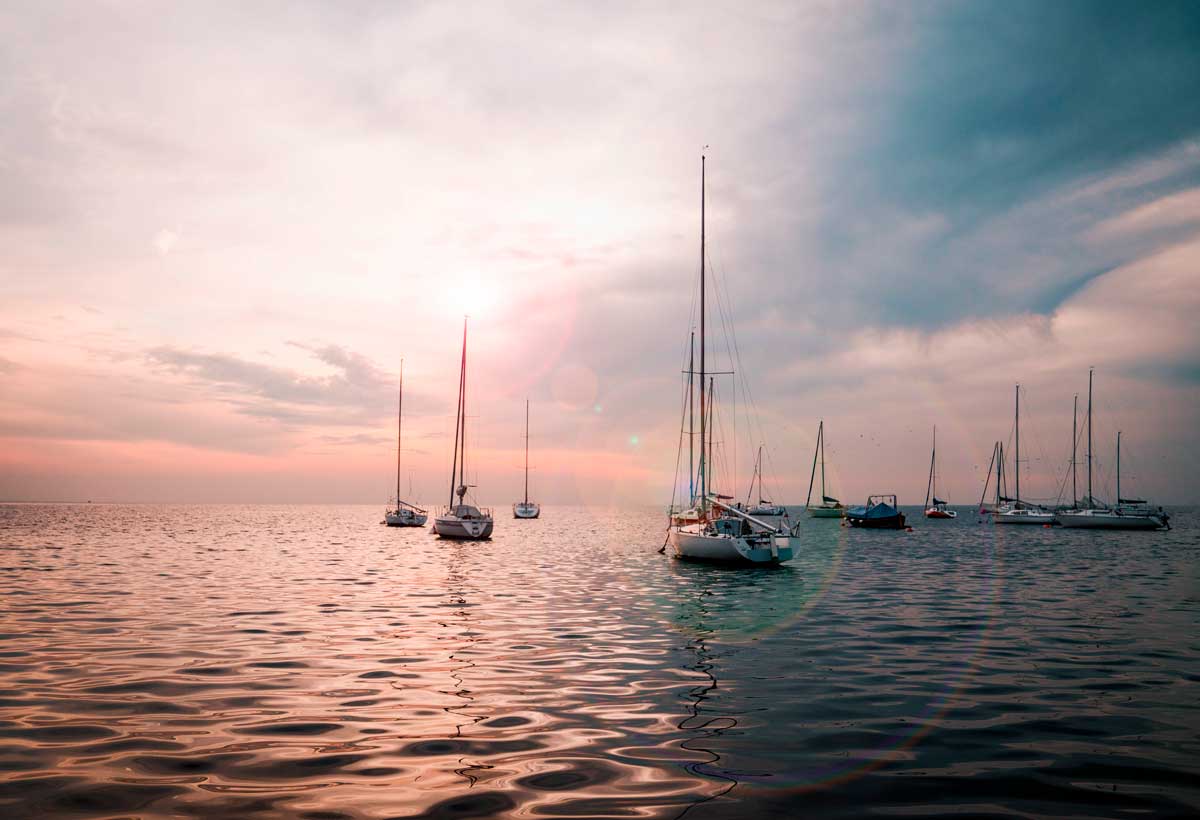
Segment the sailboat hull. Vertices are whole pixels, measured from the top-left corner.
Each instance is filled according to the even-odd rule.
[[[845,513],[845,508],[841,507],[813,507],[809,509],[809,516],[815,518],[833,518],[840,519],[844,517]]]
[[[765,565],[778,564],[792,559],[794,555],[793,541],[797,540],[785,535],[772,535],[768,543],[757,541],[753,543],[742,537],[701,533],[695,529],[691,531],[676,528],[670,531],[669,538],[673,556],[679,559],[741,564],[758,564]]]
[[[493,522],[490,518],[482,519],[463,519],[453,516],[439,517],[435,520],[433,530],[441,538],[460,540],[481,540],[490,538],[493,531]]]
[[[1161,516],[1153,514],[1125,513],[1108,510],[1080,510],[1061,512],[1056,515],[1057,523],[1066,528],[1112,529],[1133,530],[1155,530],[1164,527],[1166,523]]]
[[[1009,510],[992,513],[992,521],[996,524],[1027,525],[1049,525],[1054,523],[1056,518],[1055,514],[1049,512],[1036,510]]]
[[[385,524],[390,527],[423,527],[427,522],[428,518],[427,514],[402,509],[398,511],[389,511],[385,513]]]
[[[540,505],[530,502],[528,503],[517,503],[513,505],[513,517],[517,519],[537,519],[540,515]]]

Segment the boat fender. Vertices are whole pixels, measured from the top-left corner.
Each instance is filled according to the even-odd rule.
[[[906,532],[911,533],[913,532],[913,528],[910,526],[908,527],[906,527],[905,530]]]

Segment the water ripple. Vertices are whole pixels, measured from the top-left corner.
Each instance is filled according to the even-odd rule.
[[[805,520],[800,557],[779,570],[732,571],[671,561],[657,554],[663,520],[654,512],[546,508],[540,521],[506,523],[487,544],[449,544],[419,531],[380,528],[374,507],[7,506],[0,513],[0,817],[293,817],[317,820],[405,817],[718,817],[893,814],[1189,816],[1200,810],[1200,545],[1193,513],[1181,511],[1171,534],[993,529],[967,515],[908,533],[851,532],[828,520]]]

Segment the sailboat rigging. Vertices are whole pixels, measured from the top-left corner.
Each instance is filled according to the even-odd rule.
[[[1026,503],[1021,499],[1020,480],[1020,384],[1015,386],[1015,448],[1014,459],[1015,481],[1015,496],[1010,502],[993,513],[993,523],[1006,524],[1048,525],[1054,523],[1054,513]]]
[[[827,495],[826,485],[823,420],[819,422],[817,441],[814,450],[814,456],[809,488],[805,506],[812,518],[843,518],[847,507],[837,499]],[[811,499],[819,456],[820,465],[821,485],[821,505],[811,506]]]
[[[540,504],[529,501],[529,402],[527,398],[526,405],[524,487],[523,501],[513,504],[513,517],[520,519],[537,519],[540,514]]]
[[[463,336],[454,449],[450,490],[450,502],[435,519],[433,532],[443,538],[466,540],[488,539],[492,533],[494,524],[491,511],[466,503],[466,495],[471,485],[467,485],[466,470],[466,401],[467,347],[467,321],[464,317]]]
[[[1095,498],[1093,491],[1093,441],[1092,402],[1094,369],[1089,369],[1087,428],[1087,493],[1084,506],[1056,513],[1056,521],[1064,527],[1074,528],[1149,530],[1170,528],[1169,517],[1160,506],[1156,512],[1144,499],[1122,499],[1120,490],[1121,432],[1117,434],[1116,484],[1117,490],[1117,501],[1115,506],[1104,505]]]
[[[707,370],[706,317],[705,159],[702,155],[701,185],[699,368],[699,455],[696,474],[697,493],[693,490],[689,509],[682,511],[671,510],[667,536],[674,558],[757,564],[777,564],[793,558],[794,532],[779,525],[765,521],[726,503],[717,494],[710,492],[712,447],[708,439],[712,428],[712,380]],[[689,390],[692,385],[689,365]]]
[[[398,406],[396,472],[396,492],[393,504],[385,512],[384,522],[387,526],[402,527],[417,527],[424,526],[428,519],[427,511],[401,499],[400,489],[401,475],[403,400],[403,358],[401,362],[399,383]]]
[[[937,498],[936,477],[936,426],[934,426],[929,479],[927,483],[927,493],[924,505],[924,514],[926,518],[937,519],[952,519],[957,517],[957,511],[948,509],[946,501]]]

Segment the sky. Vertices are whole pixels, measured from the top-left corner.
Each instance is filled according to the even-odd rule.
[[[1122,431],[1122,491],[1165,503],[1191,503],[1200,488],[1200,66],[1200,6],[1192,2],[1062,2],[541,3],[55,2],[10,5],[0,25],[0,500],[47,501],[384,503],[395,488],[397,380],[404,365],[403,493],[432,506],[447,501],[463,317],[468,314],[468,469],[481,503],[503,506],[521,497],[525,399],[531,401],[531,495],[545,503],[667,505],[677,479],[687,338],[697,321],[701,153],[705,153],[710,367],[739,373],[716,377],[718,490],[744,496],[758,446],[763,445],[767,496],[785,503],[805,502],[818,420],[825,419],[829,493],[854,502],[881,491],[921,504],[937,425],[939,494],[953,503],[976,503],[995,440],[1012,452],[1014,385],[1021,383],[1022,495],[1055,499],[1069,470],[1073,396],[1085,410],[1089,366],[1095,368],[1095,494],[1112,498],[1116,431]]]

